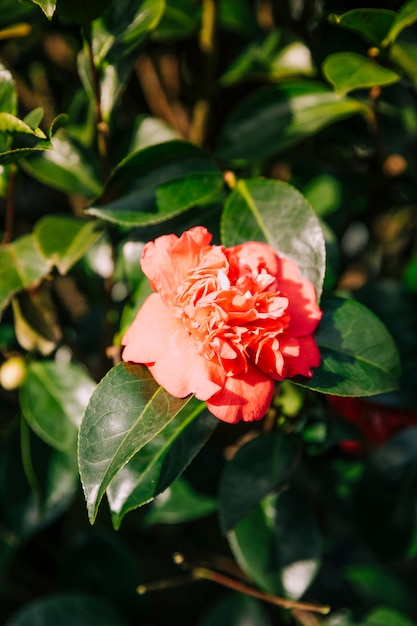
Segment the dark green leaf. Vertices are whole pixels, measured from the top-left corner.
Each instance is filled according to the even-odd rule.
[[[205,443],[219,422],[207,411],[202,412],[205,408],[205,404],[192,398],[178,414],[175,419],[170,422],[129,461],[118,473],[108,487],[107,492],[114,527],[118,528],[124,516],[127,512],[145,504],[167,488],[181,473],[191,461]]]
[[[61,274],[66,274],[71,267],[80,259],[100,236],[101,232],[96,229],[96,225],[94,221],[78,220],[74,218],[66,216],[55,216],[49,215],[42,218],[36,225],[34,229],[34,238],[42,253],[51,265],[55,265]]]
[[[361,622],[361,626],[413,626],[414,622],[400,612],[388,607],[378,607],[366,616],[365,620]]]
[[[171,396],[163,388],[158,386],[149,372],[145,367],[121,362],[111,370],[96,388],[86,409],[81,426],[79,438],[79,465],[90,521],[94,521],[100,501],[111,482],[131,458],[165,428],[191,398],[178,399]]]
[[[199,622],[197,626],[273,626],[266,611],[260,603],[246,595],[234,593],[223,597],[212,606],[207,615]]]
[[[368,108],[364,103],[348,97],[342,98],[333,91],[320,83],[309,81],[295,81],[290,83],[264,87],[249,95],[232,113],[223,127],[217,151],[218,158],[225,161],[240,164],[268,159],[308,137],[317,133],[322,129],[338,121],[358,113],[366,115]]]
[[[179,524],[201,518],[211,514],[217,509],[217,502],[215,498],[196,492],[183,478],[177,478],[166,490],[156,497],[150,510],[145,519],[146,525],[155,524]]]
[[[254,6],[247,0],[219,0],[218,5],[218,20],[220,27],[227,31],[237,34],[246,38],[254,37],[259,34],[259,29],[256,23],[256,18]]]
[[[11,73],[3,64],[0,64],[0,111],[13,115],[15,115],[17,111],[17,96],[15,82]]]
[[[287,435],[278,432],[273,434],[259,436],[249,442],[241,448],[227,465],[220,480],[219,493],[219,512],[222,531],[226,533],[234,528],[269,492],[282,486],[289,477],[296,467],[300,452],[299,446],[296,440]]]
[[[315,518],[307,503],[300,494],[291,489],[280,494],[266,497],[258,508],[248,515],[228,536],[231,549],[240,566],[250,578],[265,591],[275,594],[282,594],[295,599],[301,597],[316,575],[320,564],[321,541]]]
[[[56,7],[57,0],[31,0],[32,2],[40,7],[48,19],[52,19],[53,16],[55,11]]]
[[[325,247],[323,235],[318,219],[305,198],[293,187],[287,183],[270,180],[240,180],[228,199],[223,212],[221,225],[222,241],[225,246],[235,245],[248,241],[263,241],[274,247],[278,254],[296,261],[302,275],[310,280],[314,285],[319,298],[323,283],[325,267]]]
[[[363,475],[357,486],[356,501],[356,517],[362,535],[379,556],[385,559],[395,559],[405,555],[412,544],[416,531],[416,520],[415,502],[417,491],[417,429],[413,428],[399,434],[381,448],[371,454],[365,466]]]
[[[135,52],[142,43],[144,37],[156,28],[163,15],[165,7],[165,0],[127,0],[120,0],[112,3],[106,12],[101,12],[102,17],[93,24],[93,39],[95,51],[95,61],[99,67],[105,59],[107,64],[115,64]]]
[[[95,157],[88,153],[62,129],[59,129],[53,137],[53,149],[44,151],[40,155],[34,152],[30,159],[25,160],[21,165],[26,172],[44,184],[68,193],[77,193],[88,198],[92,198],[98,195],[102,188],[99,181],[98,168]]]
[[[78,430],[84,410],[95,387],[95,384],[82,368],[74,364],[62,364],[51,361],[41,361],[29,363],[27,376],[20,390],[20,397],[23,415],[33,430],[47,443],[58,450],[71,452],[75,451]]]
[[[355,301],[337,297],[324,301],[323,306],[323,317],[315,336],[321,355],[321,365],[316,368],[312,379],[296,379],[296,382],[316,391],[343,396],[371,396],[398,388],[398,378],[400,371],[400,365],[398,353],[392,338],[380,320],[367,308]]]
[[[199,26],[201,8],[192,0],[166,0],[166,7],[162,18],[153,34],[153,38],[159,40],[176,40],[193,35],[197,30]]]
[[[350,91],[357,89],[369,88],[375,86],[385,86],[397,82],[401,77],[390,69],[386,68],[367,58],[352,52],[342,52],[332,54],[326,58],[322,65],[322,71],[327,80],[334,86],[336,92],[340,95],[344,95]]]
[[[358,9],[353,9],[340,15],[333,14],[329,15],[328,19],[332,24],[346,28],[363,36],[367,41],[376,46],[379,46],[391,27],[396,17],[396,13],[391,10],[379,8],[373,9],[362,8]]]
[[[105,600],[79,593],[66,593],[53,595],[26,605],[8,619],[5,626],[50,626],[54,624],[58,626],[93,626],[124,626],[125,622],[121,620],[114,608]]]
[[[151,146],[128,157],[117,167],[100,200],[91,207],[86,212],[102,219],[128,226],[140,226],[160,223],[180,214],[193,206],[204,204],[219,193],[223,185],[222,175],[215,164],[201,149],[190,143],[179,141],[170,141],[162,144]]]
[[[5,307],[13,295],[24,288],[32,286],[40,282],[43,277],[50,271],[51,267],[48,261],[41,255],[36,246],[32,235],[24,235],[10,244],[0,246],[0,313]]]

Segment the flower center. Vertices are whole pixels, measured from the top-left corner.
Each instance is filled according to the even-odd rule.
[[[198,267],[188,272],[186,278],[178,288],[174,303],[173,313],[181,319],[188,333],[193,337],[197,352],[211,361],[215,360],[223,367],[226,375],[231,376],[247,371],[249,359],[266,372],[275,372],[282,367],[282,357],[279,351],[279,335],[288,327],[290,319],[287,310],[289,302],[285,295],[276,290],[275,277],[270,275],[265,268],[259,267],[255,269],[230,263],[220,247],[214,246]]]

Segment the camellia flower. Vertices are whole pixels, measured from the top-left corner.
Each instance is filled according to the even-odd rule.
[[[123,339],[123,360],[145,364],[157,382],[174,396],[180,398],[192,394],[206,402],[209,410],[220,419],[231,423],[256,420],[264,416],[272,400],[275,382],[300,374],[309,377],[320,361],[319,351],[312,335],[321,317],[313,284],[300,275],[297,265],[291,260],[279,257],[271,246],[255,241],[228,248],[210,244],[212,236],[204,227],[194,227],[180,236],[166,234],[145,245],[140,265],[156,291],[147,298]]]

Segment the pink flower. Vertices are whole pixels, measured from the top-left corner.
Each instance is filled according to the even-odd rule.
[[[300,374],[311,378],[311,368],[319,365],[320,355],[312,335],[321,317],[312,283],[300,275],[297,265],[291,260],[279,258],[272,247],[263,243],[251,242],[228,248],[210,245],[212,235],[204,227],[194,227],[180,236],[170,235],[162,236],[145,246],[140,266],[156,291],[148,297],[123,339],[123,360],[146,364],[157,382],[176,398],[192,394],[207,402],[208,409],[218,418],[231,423],[256,420],[264,416],[271,403],[275,382]]]

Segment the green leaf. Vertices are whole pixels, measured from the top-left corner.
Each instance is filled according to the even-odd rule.
[[[33,235],[29,234],[16,239],[13,243],[0,246],[0,313],[7,305],[14,294],[27,287],[31,287],[39,283],[44,276],[49,272],[51,267],[47,260],[41,255],[36,246]]]
[[[416,602],[413,594],[404,583],[392,574],[389,570],[377,565],[369,565],[355,564],[347,568],[344,577],[355,592],[367,606],[386,605],[404,612],[414,614],[416,609]]]
[[[167,488],[183,471],[206,442],[208,438],[218,424],[218,420],[205,410],[205,404],[192,398],[180,411],[174,420],[169,423],[135,455],[127,463],[118,473],[107,488],[107,495],[112,515],[112,521],[115,528],[119,527],[124,516],[127,512],[145,504]]]
[[[61,593],[52,595],[27,604],[8,619],[5,626],[50,626],[54,624],[62,626],[115,626],[126,626],[126,622],[122,621],[118,614],[111,604],[98,596],[79,593]]]
[[[220,522],[223,533],[230,531],[273,489],[277,489],[284,484],[294,470],[299,459],[300,448],[296,440],[280,432],[273,434],[258,436],[239,449],[237,453],[226,466],[221,478],[219,488],[219,508]]]
[[[176,40],[188,37],[194,34],[197,30],[199,26],[201,9],[193,0],[166,0],[166,7],[162,18],[152,36],[153,39],[165,41],[166,40]]]
[[[27,537],[49,524],[65,511],[71,503],[79,487],[79,478],[75,454],[69,455],[51,448],[45,444],[29,430],[23,419],[21,433],[14,426],[2,439],[0,453],[0,521],[2,528],[8,530],[8,540],[15,545],[16,539]],[[28,463],[32,474],[30,484],[28,480]]]
[[[256,22],[255,7],[247,0],[219,0],[218,5],[218,22],[220,27],[225,30],[239,35],[246,38],[256,37],[260,32]]]
[[[17,96],[15,82],[11,73],[4,65],[0,63],[0,111],[13,115],[15,115],[17,111]]]
[[[211,514],[217,509],[217,499],[197,492],[182,478],[177,478],[166,490],[156,497],[150,510],[145,519],[146,525],[159,524],[178,524],[202,518]]]
[[[99,201],[86,210],[87,214],[112,222],[126,226],[142,226],[164,222],[194,206],[205,204],[219,193],[223,185],[223,179],[221,173],[213,161],[199,148],[193,144],[181,141],[169,141],[162,144],[151,146],[128,157],[118,165]]]
[[[246,595],[234,593],[221,598],[214,603],[214,606],[210,607],[208,614],[199,622],[197,626],[272,626],[272,623],[266,611],[263,607],[261,603]]]
[[[407,0],[398,11],[395,20],[382,44],[383,46],[387,46],[393,43],[404,29],[410,26],[417,21],[417,0]]]
[[[304,43],[289,32],[274,28],[262,41],[251,42],[247,48],[235,59],[220,79],[220,83],[224,86],[228,86],[245,79],[281,80],[300,75],[310,76],[315,73],[310,51]]]
[[[297,491],[287,490],[280,494],[266,497],[260,505],[242,521],[238,525],[228,536],[230,546],[239,565],[252,580],[266,592],[279,595],[283,593],[288,597],[296,599],[302,596],[316,575],[320,564],[321,542],[316,520],[308,504]]]
[[[57,450],[74,452],[76,447],[78,428],[80,424],[84,410],[95,387],[95,383],[84,371],[80,366],[73,364],[63,364],[50,361],[38,361],[29,364],[26,378],[20,390],[20,398],[23,414],[28,423],[41,439]]]
[[[98,195],[102,189],[99,177],[96,157],[89,153],[66,133],[63,129],[59,129],[53,137],[53,150],[47,150],[39,154],[34,152],[30,159],[25,160],[20,164],[24,170],[35,179],[48,186],[72,194],[79,194],[88,198],[92,198]]]
[[[59,323],[55,303],[51,295],[51,288],[50,283],[45,282],[35,288],[32,288],[16,295],[12,300],[12,304],[14,319],[14,327],[16,338],[21,346],[28,351],[37,351],[45,356],[50,354],[57,346],[62,337],[62,332]]]
[[[162,18],[165,8],[165,0],[120,0],[112,3],[102,17],[93,24],[92,34],[95,51],[95,63],[100,67],[104,60],[109,64],[117,64],[123,59],[134,53],[143,42],[143,38],[155,29]]]
[[[352,52],[342,52],[329,55],[324,61],[322,65],[322,71],[327,80],[334,86],[336,92],[340,95],[344,95],[350,91],[357,89],[369,88],[375,86],[384,86],[392,84],[398,81],[401,77],[396,73],[389,69],[382,66],[367,58]]]
[[[20,133],[29,134],[41,139],[45,139],[46,137],[42,130],[38,128],[33,129],[26,123],[10,113],[0,112],[0,132],[13,134],[14,133]]]
[[[395,42],[390,48],[389,53],[389,57],[392,63],[398,67],[401,71],[405,73],[413,86],[415,91],[417,91],[417,43],[402,42]]]
[[[359,113],[366,115],[368,108],[365,103],[348,97],[342,98],[329,88],[319,83],[311,81],[296,81],[288,83],[263,87],[246,97],[228,118],[222,130],[216,153],[219,159],[238,165],[269,159],[306,138],[317,133],[324,128],[338,121]]]
[[[51,265],[55,265],[61,274],[66,274],[71,267],[78,261],[97,240],[102,233],[97,230],[95,221],[78,220],[68,216],[57,216],[47,215],[37,222],[34,229],[34,238],[42,253]]]
[[[370,547],[383,559],[397,559],[406,555],[413,542],[417,526],[417,519],[415,503],[417,492],[417,427],[401,432],[386,444],[369,455],[362,477],[357,486],[355,501],[355,509],[358,528]]]
[[[361,624],[361,626],[413,626],[414,622],[400,612],[388,607],[378,607],[367,615],[365,619]]]
[[[318,297],[320,297],[324,278],[325,264],[325,246],[322,230],[316,216],[304,196],[288,183],[270,180],[253,180],[239,180],[227,201],[222,215],[221,226],[222,243],[227,247],[249,241],[263,241],[274,247],[278,255],[288,257],[296,262],[302,275],[310,280],[314,284]]]
[[[370,396],[386,392],[398,388],[398,378],[400,371],[399,355],[392,338],[381,321],[366,307],[353,300],[336,297],[323,302],[323,316],[315,337],[321,356],[321,362],[318,368],[314,369],[313,379],[302,379],[298,377],[293,381],[316,391],[343,396]]]
[[[106,490],[117,474],[135,454],[153,439],[176,415],[191,398],[180,399],[174,398],[155,382],[149,371],[145,367],[121,362],[104,377],[94,392],[86,409],[80,430],[79,441],[79,463],[81,478],[85,494],[90,521],[94,522],[99,504]]]
[[[56,7],[56,1],[58,0],[31,0],[32,2],[40,7],[48,19],[51,20],[54,14]]]
[[[343,27],[359,34],[370,43],[376,46],[379,46],[387,34],[396,18],[396,13],[391,10],[378,8],[374,9],[361,8],[359,9],[353,9],[340,15],[334,14],[330,14],[328,19],[331,24]]]

